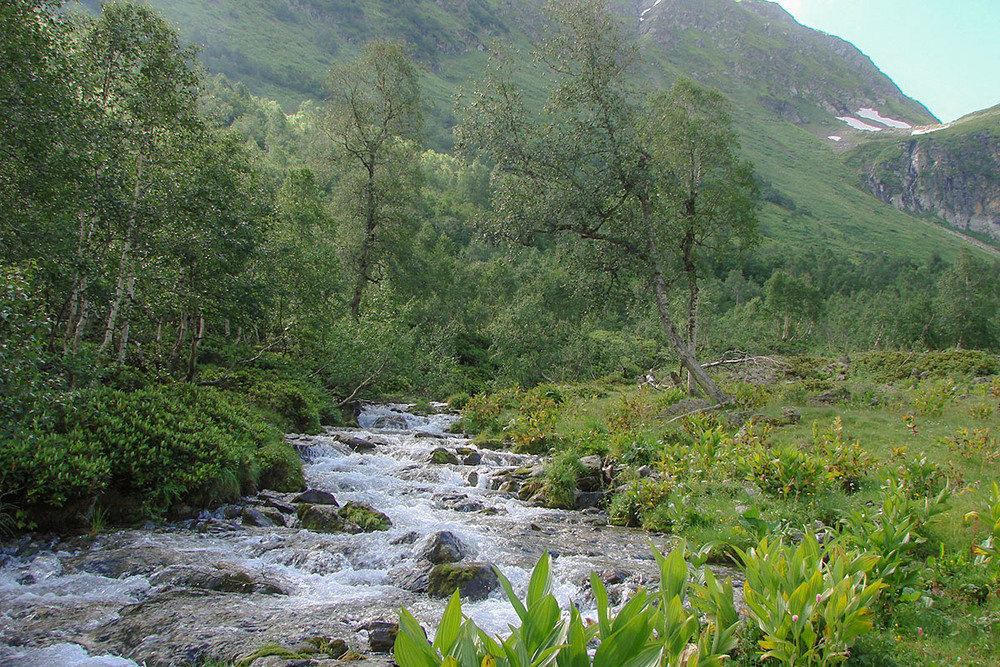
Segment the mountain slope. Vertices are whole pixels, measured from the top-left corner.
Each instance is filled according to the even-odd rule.
[[[768,200],[762,215],[765,233],[776,245],[838,247],[847,252],[888,252],[922,259],[934,251],[947,257],[955,255],[962,243],[930,222],[909,216],[859,190],[856,168],[843,165],[833,151],[868,141],[876,133],[852,128],[842,118],[860,124],[867,114],[912,126],[936,122],[924,106],[908,98],[857,49],[843,40],[803,27],[776,4],[762,0],[616,0],[610,4],[631,27],[642,48],[648,78],[667,86],[680,74],[720,88],[734,101],[745,151],[767,183]],[[442,151],[450,148],[454,95],[459,88],[471,86],[482,73],[493,39],[508,42],[524,57],[518,80],[528,99],[542,99],[543,83],[535,74],[528,54],[544,27],[543,0],[411,0],[402,4],[388,0],[213,0],[150,0],[179,30],[183,39],[203,44],[202,59],[210,69],[246,83],[253,92],[279,100],[287,111],[293,111],[303,99],[323,97],[325,73],[332,63],[353,57],[363,43],[377,36],[407,40],[424,71],[422,84],[430,105],[427,115],[429,144]]]
[[[864,184],[875,196],[899,209],[922,215],[937,215],[958,229],[979,234],[996,242],[1000,240],[1000,106],[961,118],[951,124],[913,136],[872,142],[858,148],[848,156],[848,162],[860,171]]]

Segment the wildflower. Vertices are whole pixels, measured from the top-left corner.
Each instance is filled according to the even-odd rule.
[[[816,597],[816,601],[817,603],[821,602],[822,596],[821,594],[817,593]]]
[[[924,633],[924,631],[922,627],[918,627],[917,630],[917,632],[918,636],[922,636]]]
[[[799,616],[797,615],[792,615],[792,620],[793,622],[797,622],[799,620]]]

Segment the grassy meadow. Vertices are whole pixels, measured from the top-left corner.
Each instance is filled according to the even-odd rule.
[[[993,665],[1000,650],[1000,600],[997,595],[1000,564],[995,548],[1000,497],[992,496],[1000,453],[1000,359],[974,352],[910,354],[874,352],[849,360],[802,357],[762,360],[751,374],[747,365],[734,365],[719,378],[736,403],[729,411],[702,410],[678,389],[656,389],[612,378],[574,385],[541,385],[524,393],[516,389],[472,397],[465,405],[462,426],[482,445],[551,454],[544,478],[527,481],[519,495],[553,506],[572,506],[577,477],[586,472],[579,458],[597,454],[614,473],[606,497],[610,523],[675,535],[696,550],[710,545],[709,562],[741,567],[741,556],[765,537],[797,543],[805,532],[820,534],[880,559],[868,578],[879,576],[886,585],[874,607],[873,630],[859,638],[846,665]],[[758,634],[747,624],[734,656],[740,664],[759,665]],[[740,379],[752,374],[757,384]]]

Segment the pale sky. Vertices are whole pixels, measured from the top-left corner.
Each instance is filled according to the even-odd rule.
[[[945,123],[968,113],[1000,104],[1000,0],[776,0],[802,24],[840,37],[851,42],[861,50],[909,96],[921,102]]]

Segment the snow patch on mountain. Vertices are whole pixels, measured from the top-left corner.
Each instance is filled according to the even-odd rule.
[[[844,116],[846,117],[837,117],[837,119],[845,123],[854,129],[871,132],[880,132],[883,128],[869,124],[857,118]]]
[[[909,123],[882,116],[878,111],[872,108],[862,108],[857,113],[858,117],[877,122],[894,129],[910,129],[913,127]]]
[[[642,11],[639,17],[639,21],[641,22],[645,20],[647,14],[656,6],[662,2],[662,0],[655,0],[654,4],[648,8]]]
[[[952,123],[945,124],[936,126],[927,126],[915,128],[912,130],[911,135],[912,136],[922,135],[931,133],[950,128],[952,125]]]

